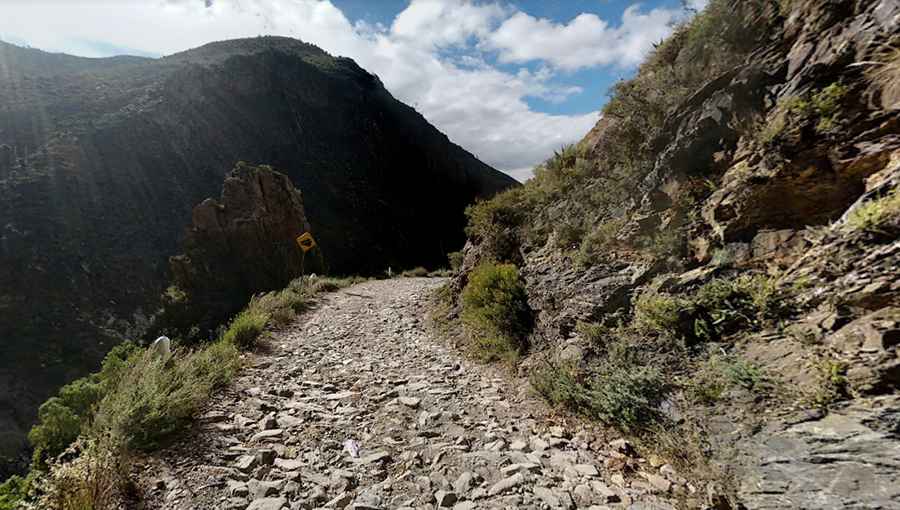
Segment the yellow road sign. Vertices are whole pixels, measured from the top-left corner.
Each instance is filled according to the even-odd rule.
[[[305,253],[312,249],[316,246],[316,242],[312,236],[308,231],[295,238],[298,245],[303,251]]]

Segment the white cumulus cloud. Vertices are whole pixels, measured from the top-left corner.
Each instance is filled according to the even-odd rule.
[[[498,51],[500,60],[504,62],[514,62],[545,61],[566,70],[573,70],[600,65],[632,66],[638,64],[654,43],[659,41],[671,32],[673,24],[683,16],[683,10],[659,8],[644,12],[637,4],[629,7],[624,11],[620,25],[614,26],[594,14],[582,13],[566,24],[542,18],[536,18],[524,12],[518,12],[506,20],[486,39],[485,46]]]
[[[533,96],[555,104],[583,91],[579,86],[558,84],[566,78],[565,71],[600,65],[630,66],[638,62],[651,44],[666,35],[678,13],[668,9],[641,10],[637,4],[624,10],[621,25],[613,26],[592,14],[583,14],[564,24],[535,18],[498,1],[444,0],[414,0],[387,26],[350,22],[341,10],[327,0],[7,0],[0,15],[0,39],[23,42],[44,50],[69,52],[86,56],[107,56],[113,47],[166,55],[214,41],[267,34],[294,37],[317,45],[333,54],[351,57],[363,67],[379,76],[394,96],[418,109],[430,122],[486,162],[519,178],[528,177],[530,169],[564,144],[578,141],[600,117],[598,111],[577,115],[555,115],[533,110],[526,99]],[[539,66],[508,71],[490,63],[494,57],[502,63],[540,62]]]

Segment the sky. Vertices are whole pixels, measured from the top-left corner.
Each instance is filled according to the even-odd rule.
[[[533,167],[564,145],[580,140],[598,120],[610,86],[620,79],[631,77],[648,50],[672,31],[674,25],[691,14],[678,0],[363,0],[0,0],[0,41],[93,58],[124,54],[157,57],[196,47],[212,41],[261,35],[284,35],[312,43],[335,55],[350,57],[367,70],[378,75],[393,96],[414,107],[441,131],[485,162],[523,181],[531,175]],[[702,8],[706,0],[687,0],[688,7]]]

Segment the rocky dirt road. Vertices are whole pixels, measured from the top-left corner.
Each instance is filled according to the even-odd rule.
[[[416,508],[494,509],[507,508],[595,508],[670,509],[673,494],[689,490],[667,466],[629,457],[628,445],[594,433],[587,424],[567,424],[530,393],[527,384],[500,370],[471,362],[430,334],[425,322],[428,294],[444,282],[439,279],[398,279],[366,282],[326,296],[316,308],[273,337],[231,388],[216,396],[198,425],[185,439],[146,462],[141,472],[143,508],[272,510],[320,508],[377,509]],[[633,467],[627,481],[623,476],[625,464]]]

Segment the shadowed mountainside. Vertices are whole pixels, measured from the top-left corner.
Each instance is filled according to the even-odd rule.
[[[278,167],[303,193],[306,213],[333,273],[364,273],[417,265],[434,266],[443,263],[445,254],[463,243],[464,205],[515,184],[513,180],[485,165],[439,132],[414,110],[394,99],[376,78],[349,59],[332,57],[317,47],[287,38],[266,37],[216,43],[160,59],[129,57],[87,59],[0,44],[0,336],[4,339],[0,349],[0,455],[19,448],[38,404],[57,386],[95,367],[100,356],[121,336],[136,335],[156,308],[156,299],[167,282],[167,257],[176,253],[195,204],[219,193],[225,175],[239,160]]]

